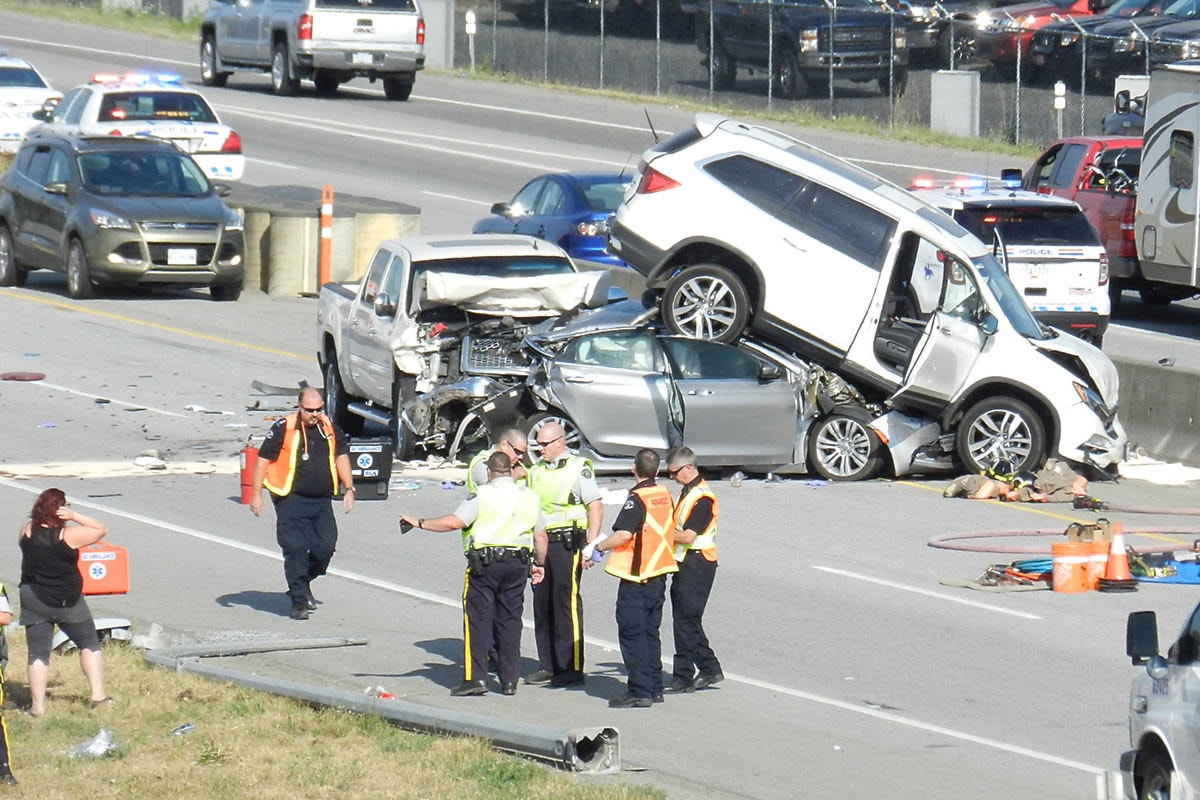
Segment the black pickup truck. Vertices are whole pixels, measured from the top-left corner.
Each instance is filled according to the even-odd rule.
[[[899,97],[906,86],[909,57],[904,16],[888,13],[869,0],[833,3],[822,0],[710,0],[698,4],[696,11],[696,39],[711,74],[715,90],[733,89],[738,68],[771,73],[777,94],[799,100],[809,95],[811,87],[826,85],[831,77],[859,82],[876,81],[882,93]]]

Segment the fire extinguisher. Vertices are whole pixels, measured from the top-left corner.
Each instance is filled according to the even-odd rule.
[[[258,448],[253,446],[248,439],[246,444],[240,453],[241,504],[251,504],[254,495],[253,476],[259,452]]]

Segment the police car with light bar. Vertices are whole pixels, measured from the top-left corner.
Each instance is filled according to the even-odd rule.
[[[242,178],[245,165],[241,139],[235,131],[222,123],[214,110],[199,92],[184,85],[180,75],[165,73],[141,73],[113,74],[101,73],[93,75],[89,83],[69,90],[54,110],[43,115],[44,123],[34,130],[60,134],[135,136],[150,136],[167,140],[192,157],[211,181],[237,181]]]
[[[61,99],[61,94],[53,89],[31,63],[4,50],[0,50],[0,152],[16,153],[28,130],[39,123],[34,114],[50,108]]]
[[[1077,203],[1066,199],[1022,190],[1018,171],[1006,171],[1000,183],[981,178],[963,178],[938,186],[927,177],[913,180],[912,192],[945,212],[984,242],[993,244],[995,253],[1036,318],[1047,325],[1065,330],[1100,346],[1109,322],[1111,308],[1107,254],[1096,233]]]

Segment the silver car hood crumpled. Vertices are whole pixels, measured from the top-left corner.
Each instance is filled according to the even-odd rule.
[[[413,294],[422,309],[447,305],[459,307],[469,312],[491,316],[511,316],[517,318],[541,318],[582,306],[593,307],[601,305],[607,300],[607,275],[600,271],[519,277],[470,276],[458,273],[429,271],[419,276]]]

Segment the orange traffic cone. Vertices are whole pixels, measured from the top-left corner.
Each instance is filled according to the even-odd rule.
[[[1122,524],[1115,521],[1112,525],[1112,543],[1104,577],[1099,580],[1097,590],[1103,592],[1123,592],[1136,591],[1138,581],[1131,576],[1127,552],[1124,541]]]

